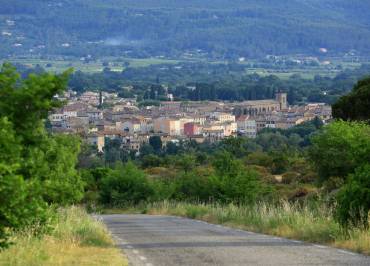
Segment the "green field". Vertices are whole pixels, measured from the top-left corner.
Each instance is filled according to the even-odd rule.
[[[86,62],[77,59],[69,60],[61,60],[29,59],[18,59],[0,60],[0,64],[6,61],[16,64],[22,64],[31,67],[39,65],[50,72],[60,73],[72,67],[76,71],[80,70],[80,71],[88,73],[96,73],[101,72],[105,68],[104,63],[109,63],[109,68],[113,71],[120,72],[124,70],[124,63],[128,62],[131,68],[147,67],[151,65],[184,63],[199,62],[214,64],[224,64],[228,62],[224,61],[207,61],[203,58],[185,59],[173,59],[151,58],[140,59],[132,58],[123,58],[107,57],[96,61]],[[333,78],[340,72],[340,70],[323,66],[304,68],[294,67],[287,69],[263,68],[251,68],[246,66],[245,74],[253,74],[255,73],[261,76],[275,75],[282,79],[287,79],[294,74],[299,74],[302,78],[309,79],[313,79],[317,75],[325,76]],[[332,65],[341,65],[343,69],[353,69],[359,67],[361,63],[353,63],[334,60]],[[258,63],[258,61],[247,61],[250,63]]]
[[[129,62],[131,67],[146,67],[151,65],[160,64],[176,64],[182,61],[177,60],[152,58],[141,59],[123,58],[119,60],[112,58],[105,58],[97,61],[86,63],[80,60],[55,60],[33,59],[20,59],[0,60],[0,64],[6,61],[16,64],[23,64],[27,66],[34,67],[37,65],[39,65],[48,71],[53,72],[59,73],[69,68],[72,68],[77,71],[78,70],[89,73],[93,73],[100,72],[104,69],[103,62],[109,62],[109,68],[113,71],[121,71],[125,68],[123,67],[124,62]]]
[[[310,69],[294,69],[294,68],[287,70],[266,69],[262,68],[249,68],[247,69],[246,70],[246,74],[257,74],[261,76],[275,75],[279,77],[281,79],[289,79],[292,75],[297,74],[301,76],[302,78],[307,79],[312,79],[317,75],[325,76],[333,78],[334,77],[339,73],[339,71],[323,69],[324,68]]]

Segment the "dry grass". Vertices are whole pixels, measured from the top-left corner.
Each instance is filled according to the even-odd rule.
[[[352,232],[350,232],[350,237],[342,239],[339,239],[334,242],[333,246],[337,246],[336,247],[350,250],[367,255],[370,255],[370,231],[368,230],[352,230]]]
[[[13,234],[14,245],[0,253],[0,265],[18,266],[25,265],[29,266],[56,265],[115,265],[127,265],[127,261],[120,251],[116,248],[106,228],[102,223],[91,218],[82,208],[72,207],[60,211],[57,216],[57,220],[54,228],[51,233],[40,237],[35,237],[31,229]]]
[[[213,223],[223,224],[251,231],[257,232],[310,242],[330,245],[335,247],[348,249],[357,252],[370,255],[370,231],[366,229],[351,228],[345,231],[335,220],[333,214],[333,208],[324,205],[308,206],[302,206],[284,201],[276,205],[261,203],[253,206],[217,205],[196,204],[172,202],[164,201],[165,202],[153,203],[148,205],[143,208],[144,212],[151,214],[166,214],[186,217],[203,220]]]

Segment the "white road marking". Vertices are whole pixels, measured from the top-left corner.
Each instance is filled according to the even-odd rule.
[[[313,246],[317,247],[318,248],[324,249],[328,247],[320,245],[313,244]]]
[[[358,254],[351,252],[343,250],[338,250],[338,252],[351,255],[358,255]]]

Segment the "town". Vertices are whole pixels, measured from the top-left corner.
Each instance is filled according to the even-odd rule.
[[[159,106],[140,106],[135,99],[120,98],[116,93],[86,91],[80,95],[73,91],[69,91],[61,95],[54,96],[59,99],[68,102],[65,106],[52,112],[49,116],[52,132],[78,134],[90,144],[96,146],[98,152],[104,152],[106,139],[120,139],[123,149],[136,152],[138,155],[142,145],[149,143],[150,137],[159,136],[164,146],[169,142],[177,143],[182,140],[193,140],[198,143],[219,141],[224,138],[235,136],[245,136],[254,139],[258,133],[265,128],[275,128],[286,129],[317,118],[326,123],[332,119],[331,106],[321,103],[311,103],[301,106],[290,106],[287,101],[287,92],[277,92],[274,99],[247,101],[240,102],[194,101],[181,102],[177,101],[171,101],[172,97],[168,95],[169,101],[162,101]]]
[[[203,266],[370,265],[370,15],[370,1],[326,0],[158,0],[154,1],[142,0],[0,0],[0,266],[33,265],[42,266],[99,265],[122,266]]]

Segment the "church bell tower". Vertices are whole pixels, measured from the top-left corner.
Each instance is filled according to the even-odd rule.
[[[284,110],[288,108],[287,97],[287,93],[283,92],[280,92],[280,91],[276,93],[276,101],[278,101],[280,105],[280,110]]]

